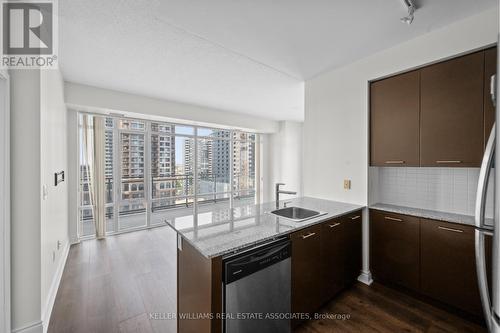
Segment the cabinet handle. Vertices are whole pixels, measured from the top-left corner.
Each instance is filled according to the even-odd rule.
[[[439,229],[447,231],[459,233],[463,233],[463,230],[450,228],[445,227],[441,226],[438,226]]]
[[[351,220],[355,220],[361,217],[360,215],[356,215],[358,216],[351,217]]]
[[[389,161],[385,161],[385,164],[403,164],[406,162],[402,160],[391,160]]]
[[[338,226],[342,223],[337,223],[329,225],[330,228],[333,228]]]
[[[387,220],[395,221],[399,222],[403,222],[403,220],[398,218],[396,218],[385,216],[384,218]]]
[[[463,162],[459,160],[439,160],[437,161],[436,162],[436,163],[441,164],[459,164]]]
[[[302,235],[302,238],[305,239],[309,238],[310,237],[315,235],[317,233],[312,232],[306,235]]]

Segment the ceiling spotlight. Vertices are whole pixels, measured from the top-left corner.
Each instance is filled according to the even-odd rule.
[[[413,22],[414,17],[414,13],[416,9],[416,7],[413,1],[414,0],[401,0],[405,6],[406,6],[408,11],[408,15],[400,19],[400,21],[409,25]]]

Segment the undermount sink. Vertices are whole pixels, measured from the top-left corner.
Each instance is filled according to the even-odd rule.
[[[299,207],[295,207],[287,207],[271,211],[271,213],[277,216],[297,222],[302,222],[325,214],[327,213],[307,209]]]

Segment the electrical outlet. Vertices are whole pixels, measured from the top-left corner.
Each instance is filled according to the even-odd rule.
[[[59,250],[61,248],[62,244],[62,243],[59,239],[57,242],[57,250]]]
[[[345,179],[344,182],[344,189],[349,190],[351,189],[351,180],[347,179]]]

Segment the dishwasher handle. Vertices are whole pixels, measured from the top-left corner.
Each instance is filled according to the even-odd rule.
[[[224,281],[226,285],[260,270],[284,260],[290,257],[291,249],[290,240],[285,242],[279,242],[279,244],[271,244],[264,248],[260,248],[255,251],[247,251],[244,255],[231,258],[224,262]]]

